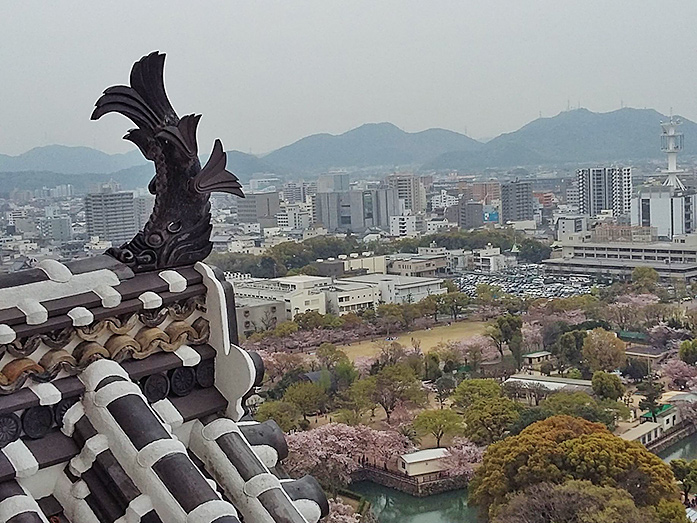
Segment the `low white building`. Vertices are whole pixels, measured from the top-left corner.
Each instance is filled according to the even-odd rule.
[[[444,448],[436,448],[422,450],[407,454],[404,454],[399,457],[398,464],[399,470],[408,476],[413,477],[423,476],[429,474],[439,473],[448,469],[446,459],[448,456],[448,451]]]
[[[341,281],[348,281],[358,283],[363,283],[375,286],[380,290],[380,301],[383,303],[417,303],[422,299],[430,295],[438,295],[447,293],[446,289],[441,287],[443,280],[439,278],[415,277],[404,276],[393,274],[366,274],[368,275],[345,278]]]
[[[473,250],[472,259],[472,263],[474,270],[478,270],[484,272],[497,272],[509,266],[511,261],[508,257],[501,253],[500,247],[494,247],[489,243],[486,248]]]

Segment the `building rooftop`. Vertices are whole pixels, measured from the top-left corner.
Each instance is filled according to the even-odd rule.
[[[368,274],[361,276],[357,276],[346,278],[342,278],[342,281],[362,282],[376,284],[383,282],[390,282],[400,286],[421,285],[432,283],[440,283],[443,281],[441,278],[404,276],[395,274]]]
[[[555,376],[529,375],[528,374],[513,374],[507,381],[534,382],[546,385],[551,385],[555,384],[563,386],[569,386],[592,387],[592,383],[591,380],[574,379]]]
[[[422,450],[407,454],[402,454],[401,459],[410,464],[438,459],[448,456],[448,451],[444,448],[437,448],[433,449],[428,449]]]
[[[648,422],[644,422],[638,426],[631,429],[619,435],[621,438],[628,441],[634,441],[651,432],[655,429],[661,427],[660,423]]]
[[[532,353],[524,354],[523,357],[526,358],[536,358],[550,356],[552,355],[552,353],[548,351],[537,351]]]
[[[662,406],[661,404],[656,414],[658,416],[664,414],[674,408],[674,406],[670,404],[663,404]],[[653,416],[650,411],[645,413],[641,415],[642,420],[643,419],[653,419]]]

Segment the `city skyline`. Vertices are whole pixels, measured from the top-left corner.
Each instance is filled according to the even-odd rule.
[[[128,151],[132,146],[113,140],[113,133],[124,124],[114,117],[95,124],[87,117],[104,84],[127,82],[122,72],[134,60],[155,48],[168,53],[168,79],[174,101],[183,99],[206,115],[201,124],[202,141],[219,134],[227,148],[262,154],[316,132],[340,133],[367,122],[389,121],[410,132],[439,126],[483,139],[516,129],[539,116],[551,116],[577,104],[602,113],[623,106],[651,107],[697,119],[697,104],[689,89],[696,79],[688,66],[694,37],[687,22],[697,6],[680,1],[681,18],[657,6],[640,6],[627,2],[558,3],[543,1],[532,6],[506,2],[483,6],[438,2],[428,4],[352,2],[349,6],[332,2],[281,4],[208,3],[205,8],[184,3],[142,5],[128,2],[117,7],[97,7],[86,2],[45,5],[38,11],[33,3],[11,3],[0,25],[5,38],[0,60],[6,79],[0,111],[3,116],[0,140],[1,152],[16,155],[34,147],[53,143],[90,146],[110,153]],[[666,34],[684,44],[670,47],[670,60],[665,59]],[[630,17],[633,22],[617,31],[618,21]],[[672,78],[672,89],[660,89],[667,77]]]

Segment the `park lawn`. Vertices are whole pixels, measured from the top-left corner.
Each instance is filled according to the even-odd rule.
[[[467,338],[484,333],[486,326],[486,322],[474,321],[463,321],[453,323],[450,325],[443,325],[434,327],[429,330],[421,330],[399,333],[396,341],[406,347],[411,346],[411,338],[419,339],[421,343],[421,349],[424,353],[428,352],[441,342],[455,341]],[[352,344],[338,346],[347,354],[352,361],[358,357],[379,355],[379,349],[377,343],[384,338],[377,338],[373,341],[367,340]]]

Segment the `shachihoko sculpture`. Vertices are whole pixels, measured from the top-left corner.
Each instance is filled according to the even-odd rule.
[[[154,51],[134,64],[130,77],[130,86],[115,86],[108,88],[98,100],[91,118],[95,120],[110,112],[120,113],[136,124],[137,128],[128,131],[124,138],[136,144],[144,156],[155,164],[156,173],[149,185],[149,191],[155,195],[154,209],[144,228],[129,242],[119,247],[109,249],[107,253],[138,272],[142,272],[193,264],[206,258],[211,251],[210,194],[214,192],[224,192],[244,197],[241,186],[236,176],[226,170],[226,155],[220,140],[216,140],[210,157],[202,169],[199,159],[196,132],[200,115],[191,114],[179,118],[170,103],[165,90],[163,76],[165,55]]]

